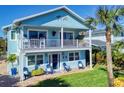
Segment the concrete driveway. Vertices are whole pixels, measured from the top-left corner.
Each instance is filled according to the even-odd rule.
[[[19,82],[19,78],[15,77],[12,77],[7,74],[7,62],[6,64],[5,60],[1,60],[3,61],[0,61],[0,87],[13,87],[18,85],[15,85]]]

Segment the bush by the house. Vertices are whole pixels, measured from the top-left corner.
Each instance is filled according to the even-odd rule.
[[[34,69],[31,73],[32,76],[36,76],[44,74],[44,70],[42,68],[38,68],[40,69],[35,70]]]
[[[114,86],[117,87],[124,87],[124,77],[119,77],[115,79],[114,80]]]
[[[124,46],[124,42],[122,41],[118,41],[114,43],[112,47],[112,51],[113,63],[116,67],[120,69],[120,67],[123,71],[124,69],[124,54],[123,50]]]

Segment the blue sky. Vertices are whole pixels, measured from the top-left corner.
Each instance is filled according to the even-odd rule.
[[[62,5],[15,5],[17,6],[11,5],[5,5],[7,6],[3,5],[3,7],[1,4],[0,9],[0,27],[1,29],[1,27],[12,23],[13,20],[19,18],[31,15],[37,13],[49,10],[50,9],[57,8],[55,7],[59,7]],[[85,18],[89,16],[94,16],[95,14],[95,12],[98,6],[94,6],[90,5],[89,6],[85,5],[69,5],[71,6],[66,6],[75,12],[82,17]],[[0,28],[0,33],[0,37],[3,36],[3,32]]]

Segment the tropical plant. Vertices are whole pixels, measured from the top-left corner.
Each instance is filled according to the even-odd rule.
[[[98,57],[97,59],[98,55],[97,57],[98,54],[101,50],[101,48],[96,46],[92,45],[92,57],[93,63],[95,66],[98,62]]]
[[[12,67],[14,67],[14,64],[13,64],[16,60],[17,59],[16,54],[11,54],[7,57],[7,61],[11,63],[12,63]]]
[[[112,58],[111,43],[111,36],[112,32],[116,35],[121,31],[123,31],[123,28],[121,24],[122,21],[121,21],[123,17],[122,17],[124,14],[124,8],[121,6],[100,6],[96,12],[96,16],[94,18],[92,17],[87,18],[86,23],[88,25],[90,25],[90,28],[93,29],[97,27],[98,25],[102,25],[103,26],[105,31],[107,32],[105,33],[106,39],[106,53],[107,63],[108,79],[109,86],[113,86],[113,80],[114,82],[113,73],[112,62]]]
[[[124,42],[120,41],[118,41],[114,43],[112,47],[112,52],[113,62],[116,67],[124,68],[124,52],[123,54],[122,50],[124,47]]]
[[[6,41],[4,39],[0,39],[0,48],[3,53],[6,51]]]
[[[36,76],[44,74],[44,70],[42,68],[38,68],[40,69],[33,70],[31,73],[32,76]]]

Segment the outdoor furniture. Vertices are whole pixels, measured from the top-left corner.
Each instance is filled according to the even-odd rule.
[[[66,63],[63,63],[64,70],[68,72],[71,71],[70,65],[69,67]]]
[[[36,70],[40,67],[38,65],[35,65],[35,70]]]
[[[51,66],[48,64],[46,66],[46,74],[53,74],[53,70]]]
[[[80,61],[78,61],[78,68],[80,69],[84,69],[85,68],[82,62]]]
[[[23,72],[25,80],[31,76],[30,72],[29,72],[28,68],[24,67],[23,70]]]
[[[17,73],[17,68],[11,68],[11,72],[12,76],[15,76]]]

